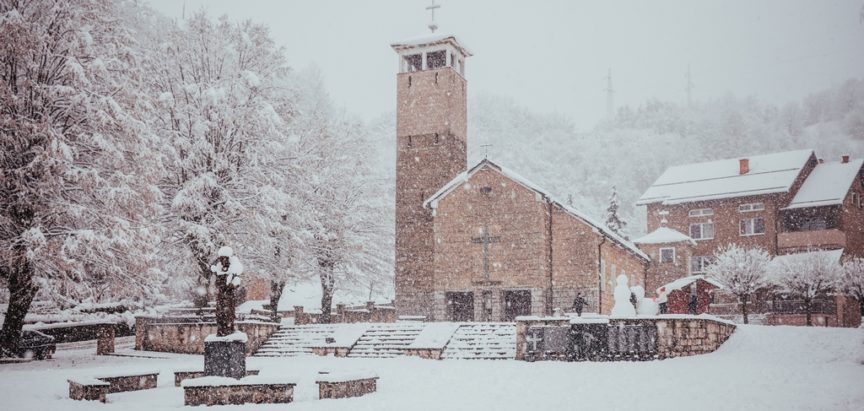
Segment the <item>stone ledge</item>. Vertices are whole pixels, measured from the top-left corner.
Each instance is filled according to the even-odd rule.
[[[249,403],[260,404],[283,404],[292,402],[295,383],[272,383],[258,377],[254,376],[238,380],[225,377],[209,377],[187,380],[182,383],[184,394],[184,405],[189,406],[208,405],[240,405]]]
[[[335,399],[342,398],[357,397],[372,393],[377,391],[377,383],[378,377],[373,375],[326,374],[320,375],[316,382],[319,387],[319,399]]]

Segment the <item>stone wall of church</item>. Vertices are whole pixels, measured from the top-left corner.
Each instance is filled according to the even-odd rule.
[[[467,160],[465,80],[451,68],[406,73],[400,73],[397,77],[397,139],[395,265],[396,306],[399,315],[419,315],[431,317],[434,295],[432,280],[433,267],[433,225],[431,211],[422,206],[423,201],[465,169]]]
[[[599,293],[598,284],[598,255],[601,236],[594,232],[593,227],[580,220],[558,207],[553,206],[553,269],[554,291],[553,306],[566,312],[570,311],[577,293],[581,293],[588,303],[583,312],[598,312]]]
[[[547,222],[548,204],[533,191],[491,169],[478,170],[467,182],[439,201],[435,215],[434,287],[436,294],[436,320],[447,320],[445,293],[449,291],[474,292],[475,320],[483,320],[485,315],[482,298],[483,291],[491,291],[491,321],[500,321],[505,310],[502,293],[509,290],[531,290],[531,315],[542,315],[545,311],[546,290],[549,285],[549,235]],[[488,279],[484,271],[484,233],[488,234]]]

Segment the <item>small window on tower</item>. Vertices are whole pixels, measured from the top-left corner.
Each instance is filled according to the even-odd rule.
[[[422,55],[418,54],[413,55],[409,55],[404,57],[407,66],[407,70],[410,72],[422,70]]]
[[[428,69],[435,69],[443,67],[446,65],[446,51],[443,50],[439,51],[427,53],[427,65]]]
[[[490,186],[483,186],[485,187],[481,187],[480,192],[483,194],[488,195],[491,193],[492,189]]]

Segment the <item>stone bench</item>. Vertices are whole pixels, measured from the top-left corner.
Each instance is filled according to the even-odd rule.
[[[246,377],[239,380],[227,377],[217,377],[211,376],[186,380],[181,383],[184,390],[184,405],[189,406],[208,405],[239,405],[248,403],[261,404],[281,404],[293,402],[293,394],[296,383],[280,381],[254,376]]]
[[[181,387],[181,384],[184,380],[204,377],[206,376],[204,371],[195,369],[196,370],[174,370],[174,379],[175,387]],[[254,376],[259,375],[260,370],[246,369],[246,376]]]
[[[109,384],[108,393],[114,393],[141,390],[156,388],[157,384],[158,371],[152,372],[141,372],[132,374],[96,376],[95,379],[100,380]]]
[[[316,380],[319,387],[319,399],[333,399],[364,396],[363,395],[377,391],[377,376],[370,373],[327,373],[321,372]]]
[[[110,384],[103,381],[91,378],[68,379],[69,387],[69,398],[75,400],[84,400],[93,401],[97,400],[105,403]]]

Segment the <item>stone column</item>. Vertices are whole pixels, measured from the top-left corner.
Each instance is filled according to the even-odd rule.
[[[115,352],[115,328],[113,324],[105,324],[104,326],[100,327],[97,333],[97,355],[107,355]]]

